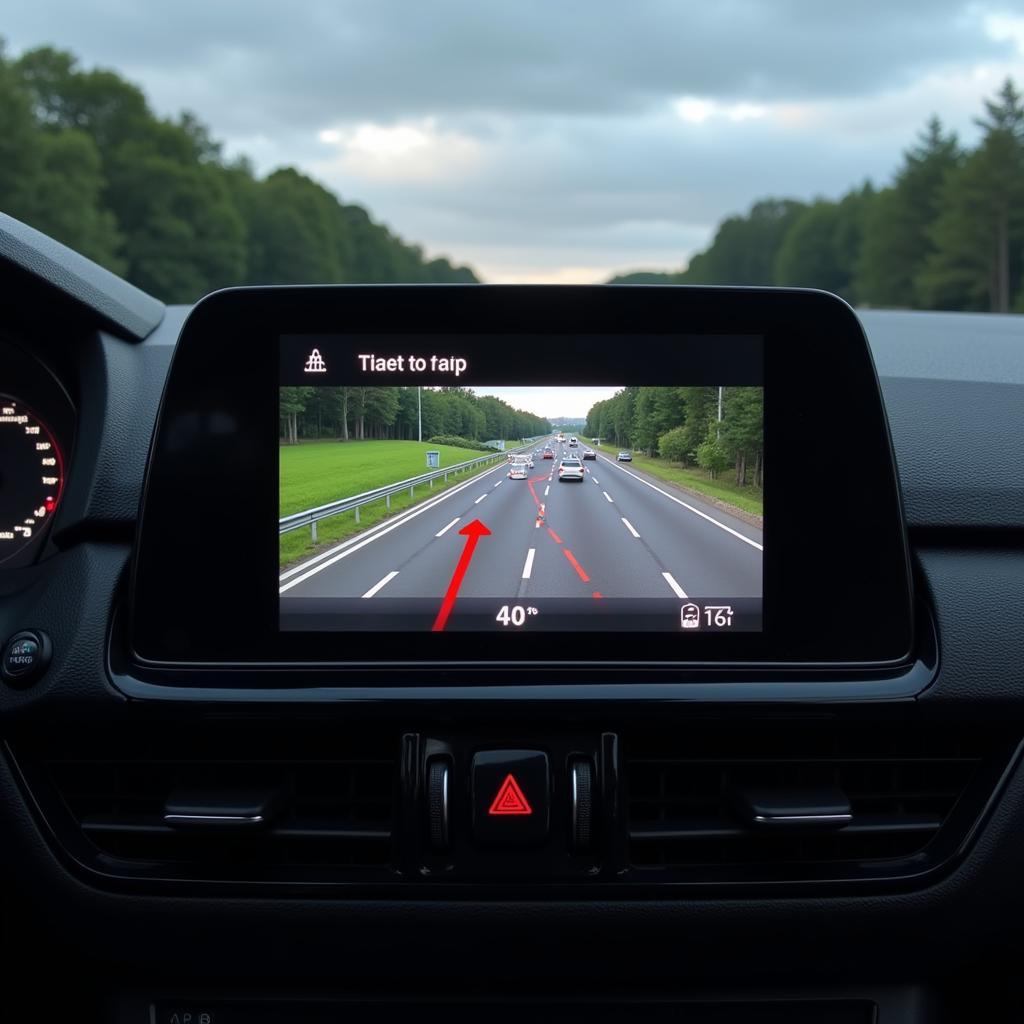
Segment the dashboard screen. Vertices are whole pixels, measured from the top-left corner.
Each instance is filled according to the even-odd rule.
[[[279,628],[285,632],[554,632],[572,647],[574,633],[657,632],[689,636],[760,631],[763,626],[763,550],[764,394],[761,339],[680,336],[601,338],[601,350],[622,354],[594,365],[585,336],[532,337],[495,335],[467,337],[290,335],[282,337],[278,395]],[[646,353],[643,379],[630,372],[630,355],[641,343]]]

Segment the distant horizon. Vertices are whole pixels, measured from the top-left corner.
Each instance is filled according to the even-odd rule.
[[[745,11],[743,33],[712,6],[664,5],[637,11],[617,5],[595,5],[582,19],[573,8],[529,3],[510,7],[493,16],[467,0],[454,0],[443,10],[410,7],[397,19],[389,4],[317,4],[307,0],[250,10],[245,26],[194,0],[126,18],[117,4],[94,10],[57,0],[51,4],[23,5],[5,20],[4,34],[11,59],[47,43],[75,54],[82,69],[112,68],[140,87],[159,116],[175,120],[183,109],[194,111],[228,161],[244,157],[258,175],[293,166],[429,252],[469,264],[486,282],[587,283],[646,268],[674,273],[710,244],[718,225],[762,196],[837,196],[866,180],[887,184],[905,149],[933,113],[968,146],[980,136],[975,117],[1006,75],[1021,76],[1024,18],[1019,10],[953,0],[928,10],[868,0],[851,20],[845,11],[752,5]],[[544,24],[543,74],[536,45],[536,24]]]

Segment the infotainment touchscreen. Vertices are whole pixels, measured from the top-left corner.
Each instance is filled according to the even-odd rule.
[[[445,336],[283,335],[278,379],[279,627],[285,632],[556,632],[569,657],[585,657],[588,633],[672,632],[682,637],[763,630],[764,381],[762,339],[689,336],[601,337],[601,352],[618,351],[619,358],[596,360],[587,336]]]
[[[192,666],[226,668],[217,685],[250,667],[289,666],[273,685],[299,686],[313,674],[331,685],[474,685],[574,683],[692,680],[754,664],[792,672],[813,665],[903,665],[915,642],[911,573],[895,465],[878,381],[864,334],[852,309],[827,293],[778,289],[593,286],[335,286],[226,289],[197,303],[181,329],[154,434],[132,562],[127,624],[133,660],[156,673]]]

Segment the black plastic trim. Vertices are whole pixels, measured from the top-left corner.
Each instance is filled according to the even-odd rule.
[[[5,214],[0,213],[0,261],[16,268],[47,288],[64,296],[93,314],[101,324],[127,340],[140,341],[152,332],[163,319],[165,308],[163,303],[73,250],[31,227]]]

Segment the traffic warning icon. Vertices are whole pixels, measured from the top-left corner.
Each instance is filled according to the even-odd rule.
[[[515,777],[510,773],[506,777],[492,803],[488,813],[493,816],[514,815],[531,815],[533,811]]]

